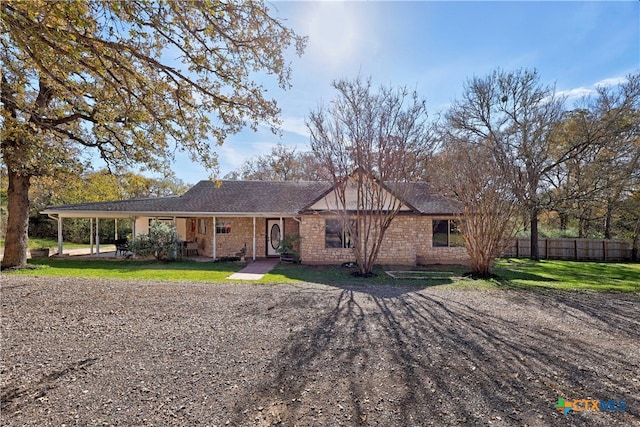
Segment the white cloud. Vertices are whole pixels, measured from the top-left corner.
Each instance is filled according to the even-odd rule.
[[[227,172],[238,169],[245,161],[251,158],[268,153],[269,153],[276,143],[272,141],[256,141],[250,142],[228,141],[217,149],[219,156],[219,160],[221,168],[221,174],[223,175]]]
[[[613,77],[611,78],[606,78],[594,84],[595,87],[602,87],[613,86],[621,84],[627,81],[627,77]]]
[[[305,123],[305,119],[302,117],[284,116],[281,117],[282,121],[281,129],[286,132],[290,132],[306,137],[310,137],[309,131]]]
[[[574,99],[583,97],[595,93],[596,90],[583,87],[577,87],[579,88],[568,89],[570,90],[557,91],[557,95],[561,97],[563,96],[569,99]]]
[[[595,83],[590,87],[586,87],[582,86],[566,90],[557,91],[557,95],[566,97],[570,100],[575,100],[583,97],[588,96],[595,94],[598,87],[604,87],[617,85],[623,83],[627,81],[627,77],[609,77],[601,80]]]

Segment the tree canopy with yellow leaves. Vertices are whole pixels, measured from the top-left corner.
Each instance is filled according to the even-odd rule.
[[[217,166],[214,146],[246,126],[255,128],[261,123],[277,129],[279,110],[274,100],[266,97],[264,87],[254,81],[258,74],[272,75],[283,89],[288,89],[291,69],[284,52],[292,46],[301,55],[306,41],[270,14],[264,3],[251,1],[91,0],[66,1],[24,0],[4,0],[0,8],[2,39],[1,153],[8,172],[8,222],[3,267],[19,267],[26,264],[28,216],[28,194],[31,178],[50,174],[86,155],[99,156],[111,167],[136,166],[151,170],[165,170],[177,151],[184,151],[213,171]]]

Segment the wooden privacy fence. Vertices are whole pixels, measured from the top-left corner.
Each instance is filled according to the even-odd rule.
[[[627,242],[616,240],[594,239],[549,238],[549,239],[538,239],[540,259],[588,260],[621,261],[631,260],[632,256],[632,250],[631,245]],[[525,258],[530,256],[531,252],[529,238],[518,238],[513,241],[510,246],[507,247],[502,256],[507,257]]]

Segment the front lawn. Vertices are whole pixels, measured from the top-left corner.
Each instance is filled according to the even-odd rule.
[[[497,285],[531,288],[548,288],[570,290],[640,292],[640,263],[615,263],[549,260],[533,261],[526,259],[506,259],[498,262],[495,272],[499,278]]]
[[[228,276],[241,269],[242,265],[230,262],[202,263],[191,261],[184,261],[169,263],[161,263],[154,260],[109,260],[57,258],[30,259],[28,264],[37,268],[33,269],[24,269],[9,273],[25,275],[67,277],[108,278],[138,280],[158,280],[181,281],[224,282]]]
[[[491,289],[510,288],[532,289],[549,288],[553,289],[603,291],[640,292],[640,264],[562,261],[554,260],[533,261],[525,259],[504,259],[497,262],[494,278],[486,280],[474,280],[462,277],[466,270],[459,267],[448,268],[438,267],[415,274],[396,275],[397,279],[386,274],[383,266],[375,269],[376,276],[369,278],[358,278],[351,275],[356,269],[337,266],[310,266],[290,264],[280,264],[256,283],[298,283],[309,282],[337,286],[370,285],[391,284],[424,288],[434,286],[453,286],[457,288]],[[66,258],[60,259],[30,259],[29,264],[38,268],[8,273],[26,275],[69,277],[91,277],[148,280],[192,281],[217,283],[234,281],[226,278],[242,268],[243,264],[231,262],[196,262],[187,260],[173,263],[161,263],[154,261],[126,260],[91,260]]]
[[[30,236],[28,243],[29,249],[50,248],[57,248],[58,244],[57,240],[40,238],[31,238]],[[65,241],[63,244],[64,249],[71,249],[88,248],[91,246],[89,244],[75,243]],[[0,246],[4,247],[6,242],[2,239],[0,239]],[[102,249],[106,246],[114,247],[115,246],[107,244],[105,245],[101,244]]]

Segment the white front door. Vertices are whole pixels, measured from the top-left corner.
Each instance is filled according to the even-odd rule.
[[[279,254],[277,250],[283,235],[279,219],[268,219],[267,222],[267,256],[278,256]]]

